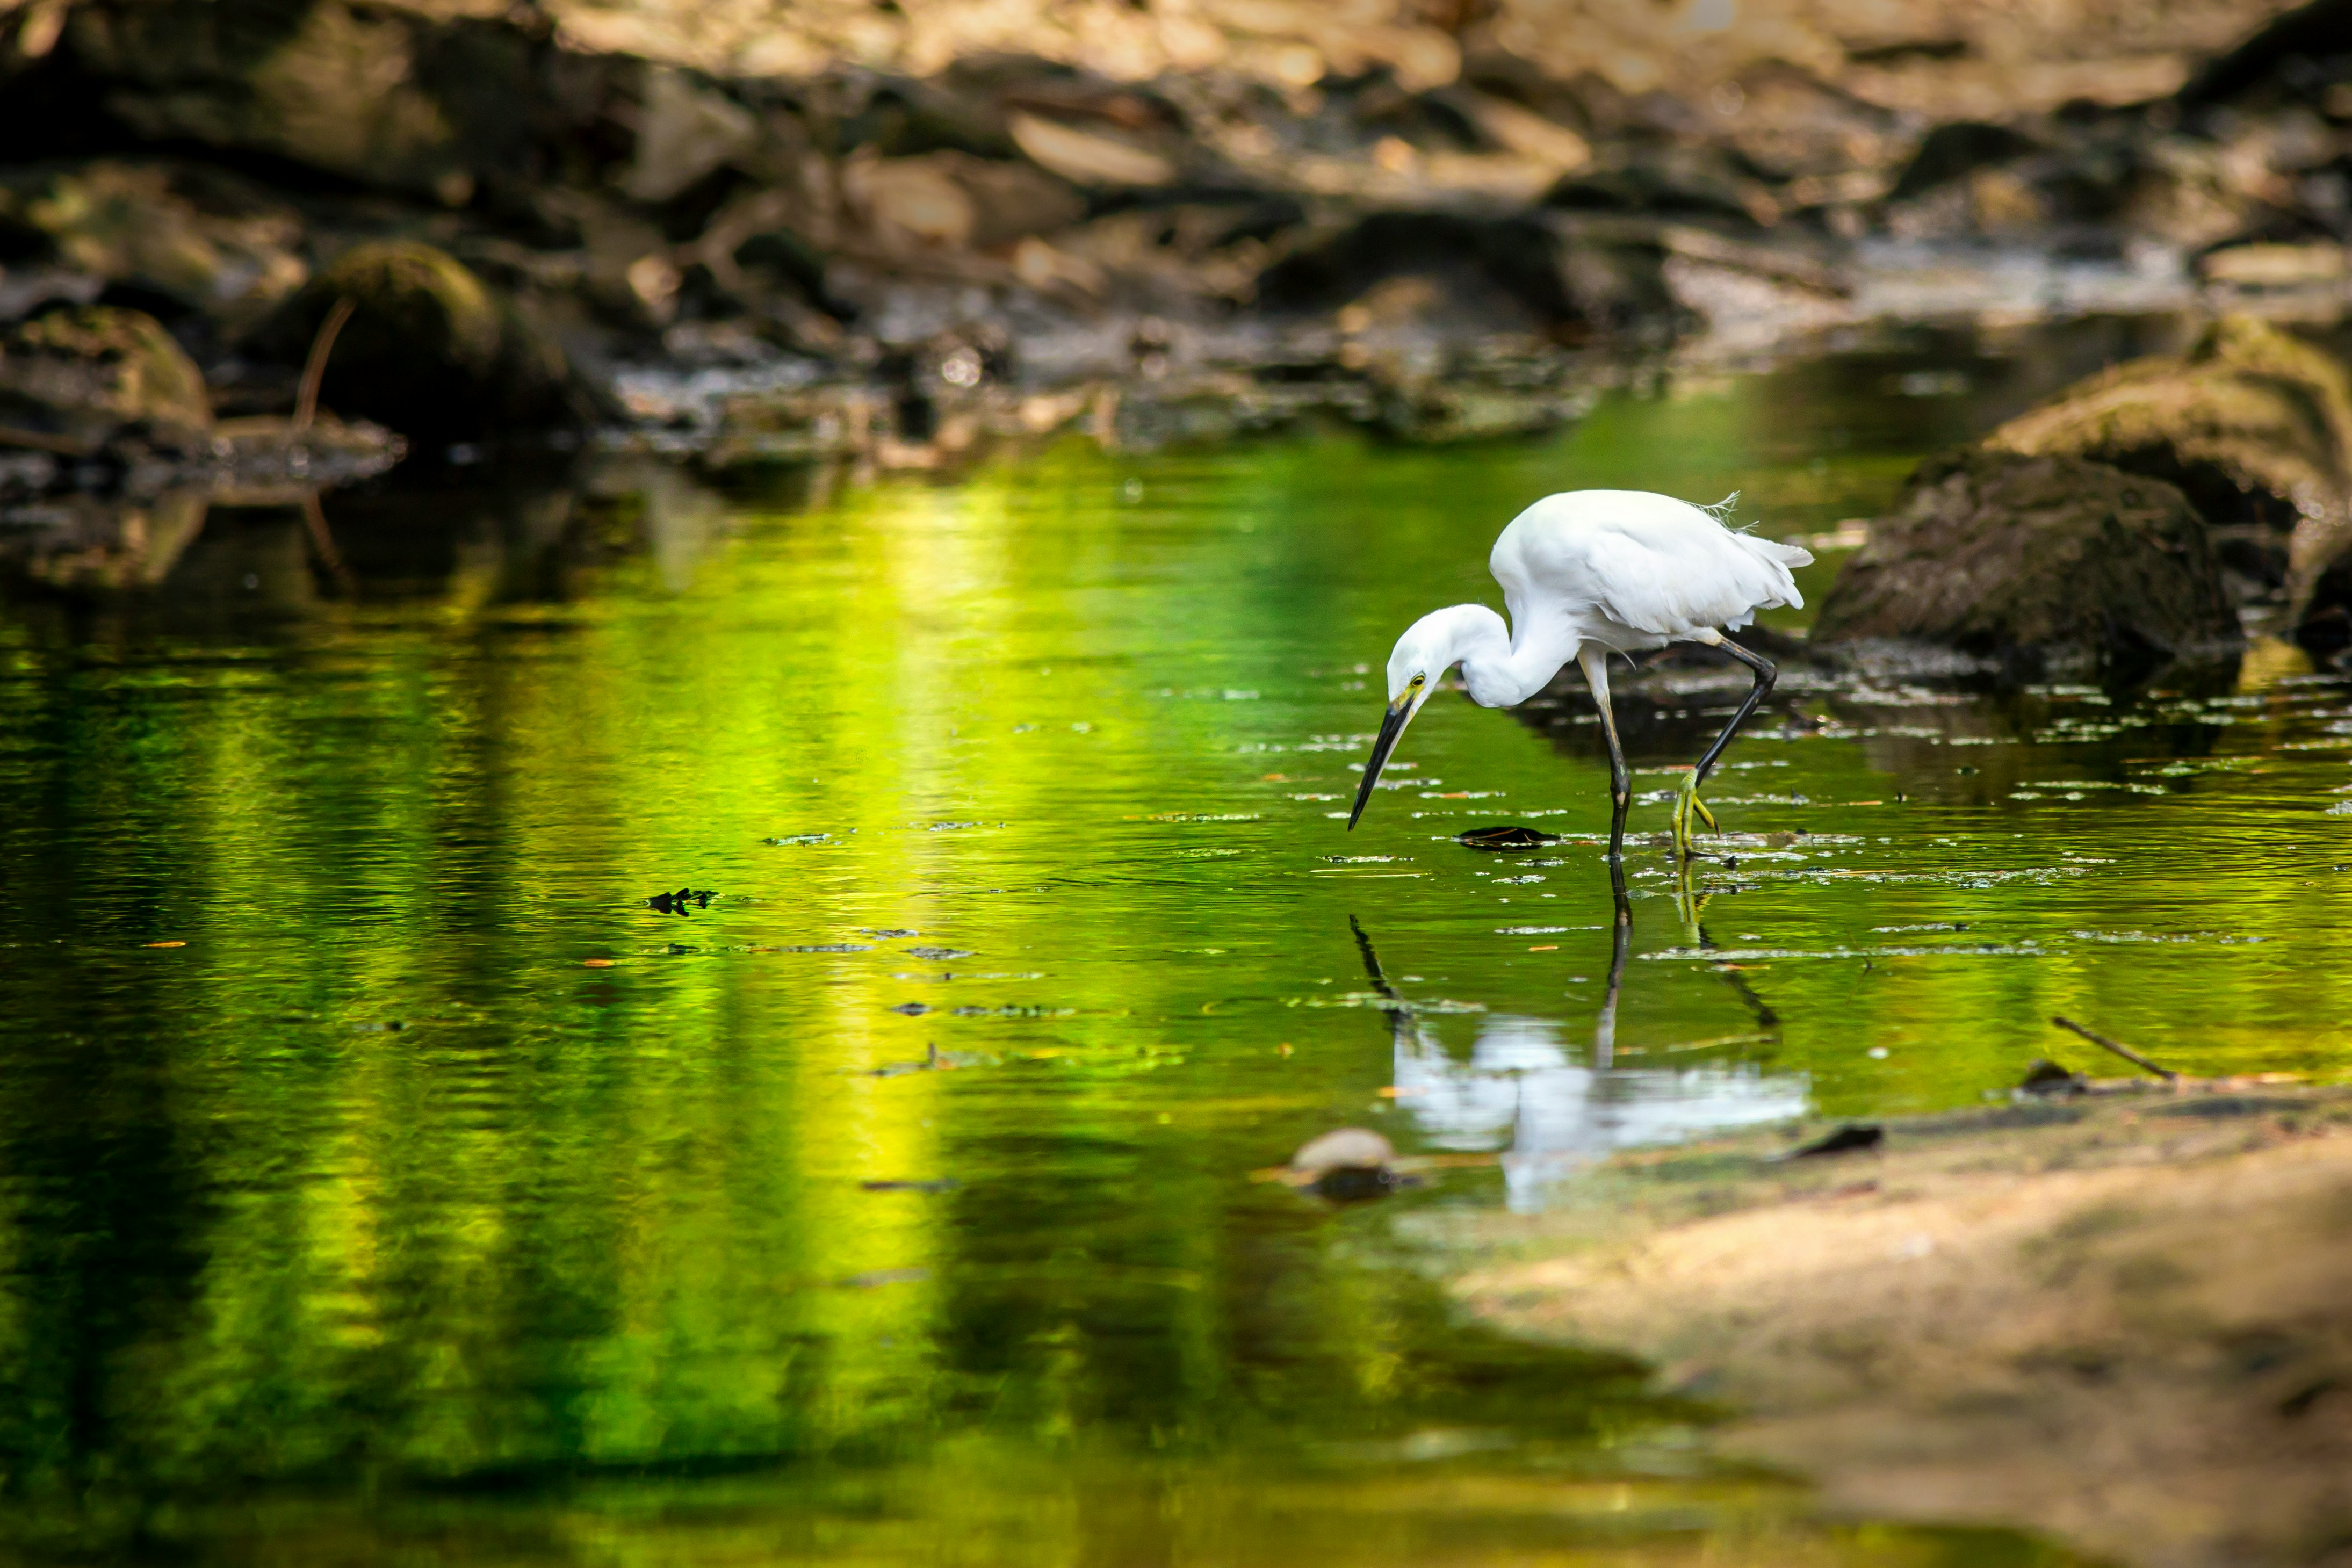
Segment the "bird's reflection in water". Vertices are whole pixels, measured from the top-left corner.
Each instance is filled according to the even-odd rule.
[[[1801,1074],[1768,1072],[1754,1064],[1706,1062],[1682,1068],[1622,1066],[1618,1058],[1616,1020],[1632,938],[1628,907],[1621,902],[1612,928],[1610,974],[1589,1051],[1569,1039],[1561,1020],[1509,1014],[1482,1015],[1466,1061],[1448,1052],[1431,1021],[1386,978],[1368,935],[1350,919],[1371,984],[1389,1002],[1396,1096],[1429,1145],[1447,1151],[1500,1151],[1508,1207],[1521,1213],[1541,1208],[1554,1185],[1619,1149],[1680,1142],[1722,1130],[1794,1118],[1805,1111],[1809,1084]],[[1745,986],[1735,986],[1766,1030],[1778,1024],[1768,1007]]]

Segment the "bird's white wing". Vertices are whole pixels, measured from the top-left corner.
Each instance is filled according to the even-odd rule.
[[[1585,491],[1553,496],[1528,507],[1499,538],[1489,562],[1517,623],[1523,614],[1559,615],[1573,620],[1596,612],[1627,628],[1665,639],[1685,638],[1703,629],[1745,625],[1758,609],[1802,604],[1790,569],[1811,563],[1811,555],[1799,548],[1731,531],[1707,511],[1673,498],[1643,492]]]

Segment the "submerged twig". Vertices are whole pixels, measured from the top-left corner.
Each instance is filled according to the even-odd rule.
[[[2178,1072],[2161,1066],[2134,1050],[2093,1030],[2061,1015],[2053,1015],[2053,1023],[2070,1031],[2150,1072],[2171,1082],[2178,1082],[2180,1076]]]
[[[68,437],[12,426],[0,426],[0,447],[19,446],[74,457],[89,456],[93,450],[90,444]]]
[[[349,296],[339,298],[320,325],[309,353],[299,386],[292,427],[297,434],[308,430],[315,418],[317,402],[326,364],[335,339],[355,310],[355,304]]]
[[[356,596],[358,583],[340,554],[328,526],[318,491],[305,493],[300,505],[308,536],[322,564],[348,596]]]

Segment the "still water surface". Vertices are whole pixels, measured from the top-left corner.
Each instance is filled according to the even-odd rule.
[[[613,462],[556,483],[329,500],[351,575],[315,570],[284,515],[218,513],[162,592],[128,600],[10,596],[0,631],[0,1561],[580,1563],[2057,1563],[2051,1550],[2008,1535],[1822,1523],[1794,1489],[1704,1458],[1705,1410],[1654,1395],[1630,1361],[1508,1344],[1454,1321],[1399,1222],[1454,1206],[1539,1205],[1599,1152],[1745,1124],[1975,1103],[2045,1053],[2098,1070],[2045,1020],[2068,1012],[2195,1071],[2338,1069],[2352,996],[2335,943],[2352,883],[2352,691],[2280,650],[2148,692],[1790,685],[1715,786],[1728,852],[1678,902],[1661,851],[1642,848],[1612,1051],[1596,1051],[1610,958],[1606,768],[1580,693],[1515,716],[1433,703],[1358,833],[1341,831],[1394,632],[1428,607],[1495,594],[1483,558],[1502,521],[1548,490],[1628,483],[1742,504],[1776,535],[1814,536],[1882,506],[1914,455],[1982,423],[1967,399],[1902,397],[1904,362],[1861,357],[1611,402],[1554,444],[1462,452],[1381,451],[1338,440],[1145,458],[1062,447],[964,476],[825,489],[793,476],[720,493],[678,472]],[[1382,1203],[1335,1210],[1248,1174],[1344,1124],[1378,1126],[1406,1150],[1493,1155]],[[1628,704],[1646,831],[1737,685]],[[1449,834],[1507,820],[1567,835],[1507,859],[1459,848]],[[1994,391],[2059,371],[1988,351],[1970,372]]]

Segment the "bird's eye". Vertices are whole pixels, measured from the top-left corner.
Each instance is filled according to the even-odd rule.
[[[1425,684],[1426,676],[1423,674],[1416,674],[1409,684],[1412,688],[1418,688]]]

